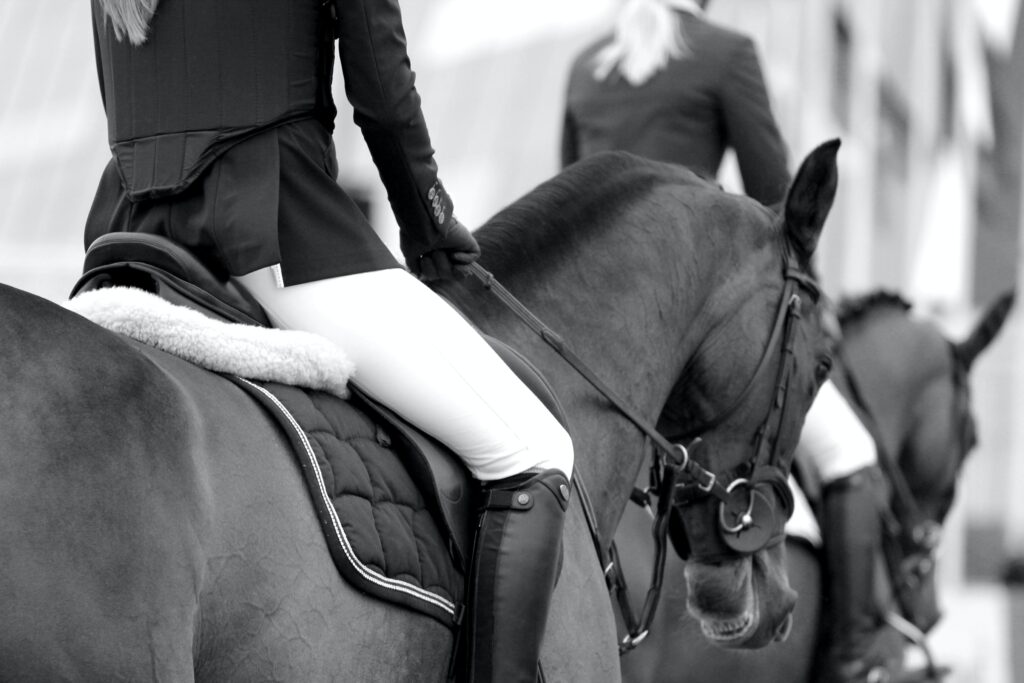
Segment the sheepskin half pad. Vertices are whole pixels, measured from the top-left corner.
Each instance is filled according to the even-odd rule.
[[[325,338],[305,331],[273,329],[214,320],[193,309],[176,305],[141,289],[126,287],[111,287],[85,292],[64,303],[64,307],[111,331],[119,333],[209,370],[257,380],[269,381],[327,391],[344,398],[348,394],[347,383],[355,368],[340,347]]]

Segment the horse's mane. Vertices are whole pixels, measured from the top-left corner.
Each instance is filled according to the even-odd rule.
[[[537,265],[574,251],[574,245],[592,240],[612,227],[625,228],[622,216],[659,185],[670,184],[714,187],[682,167],[655,162],[622,152],[604,152],[575,163],[498,212],[475,233],[489,268],[498,273],[521,268],[526,264]]]
[[[913,306],[897,293],[881,289],[873,292],[855,297],[848,297],[841,300],[837,308],[837,314],[841,326],[845,326],[860,320],[877,311],[885,309],[897,309],[902,312],[910,310]]]

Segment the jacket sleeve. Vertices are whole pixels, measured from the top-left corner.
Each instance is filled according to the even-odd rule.
[[[770,101],[754,43],[743,35],[731,57],[728,74],[723,90],[723,113],[725,124],[726,143],[735,150],[746,194],[766,205],[772,205],[783,200],[790,180],[787,158],[787,150],[771,110]]]
[[[398,0],[341,0],[335,3],[338,18],[339,54],[346,95],[354,110],[354,121],[359,126],[386,190],[403,237],[403,247],[421,254],[442,239],[454,221],[452,201],[438,179],[438,171],[406,47],[406,41]]]

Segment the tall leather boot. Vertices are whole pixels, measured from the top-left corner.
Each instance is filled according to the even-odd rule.
[[[470,577],[468,636],[468,680],[474,683],[536,683],[538,676],[538,664],[552,592],[560,569],[562,528],[569,499],[569,483],[564,474],[554,469],[512,477],[485,485]]]
[[[823,489],[823,507],[826,613],[829,644],[823,663],[825,681],[829,683],[882,683],[890,680],[899,666],[898,646],[893,653],[892,640],[886,637],[883,619],[884,614],[877,598],[875,574],[881,543],[881,499],[884,483],[881,471],[873,465],[829,484]]]

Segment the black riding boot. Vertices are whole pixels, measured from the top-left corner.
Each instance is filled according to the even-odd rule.
[[[538,662],[552,593],[560,567],[562,527],[569,498],[569,482],[563,473],[552,469],[488,483],[484,488],[470,581],[470,618],[468,624],[468,680],[473,682],[535,683],[538,675]]]
[[[882,473],[873,465],[827,485],[823,491],[823,529],[826,571],[826,624],[830,645],[824,660],[824,680],[830,683],[871,683],[888,681],[899,666],[898,649],[892,646],[891,631],[884,628],[884,614],[877,597],[875,576],[882,536],[881,517]]]

